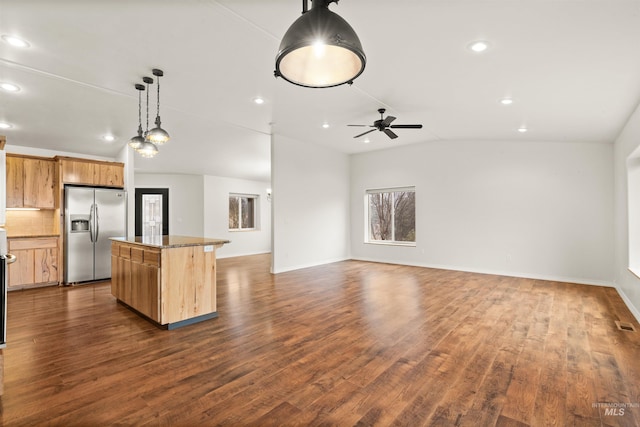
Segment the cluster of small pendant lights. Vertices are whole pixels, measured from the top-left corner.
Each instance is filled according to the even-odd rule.
[[[129,142],[129,146],[135,150],[142,156],[146,158],[153,158],[158,152],[158,146],[162,145],[168,142],[170,138],[169,134],[161,126],[161,121],[159,112],[160,104],[160,79],[163,75],[163,71],[158,69],[153,69],[152,72],[157,79],[157,112],[155,122],[156,127],[149,130],[149,85],[153,83],[153,78],[144,76],[143,81],[146,85],[140,84],[135,84],[135,88],[139,91],[139,107],[138,109],[139,123],[137,134]],[[142,123],[142,108],[141,104],[142,92],[146,90],[146,130],[143,134]]]

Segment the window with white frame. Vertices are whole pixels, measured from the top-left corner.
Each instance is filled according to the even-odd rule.
[[[258,195],[229,194],[229,231],[253,230],[257,229],[256,218]]]
[[[367,228],[365,232],[365,242],[404,245],[415,245],[416,234],[415,229],[415,186],[398,188],[367,190],[365,197],[365,213],[366,217],[365,224]]]

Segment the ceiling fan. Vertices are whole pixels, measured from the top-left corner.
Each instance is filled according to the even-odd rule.
[[[370,127],[374,128],[358,135],[354,136],[354,138],[358,138],[376,130],[383,132],[392,139],[399,137],[391,129],[397,128],[398,129],[422,129],[422,124],[394,125],[390,124],[397,118],[393,116],[388,116],[384,119],[383,117],[386,110],[387,109],[381,108],[378,111],[382,117],[378,120],[374,121],[373,125],[355,125],[351,124],[347,126]]]

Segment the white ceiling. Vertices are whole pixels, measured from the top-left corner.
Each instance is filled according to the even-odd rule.
[[[392,1],[344,0],[329,7],[348,21],[360,36],[368,61],[364,72],[353,85],[327,89],[305,89],[273,77],[274,60],[281,36],[301,12],[301,0],[172,0],[94,1],[0,0],[0,34],[17,35],[31,42],[29,49],[18,49],[0,41],[0,81],[20,85],[20,93],[0,92],[0,119],[15,126],[3,131],[9,144],[113,158],[137,131],[137,92],[133,86],[157,67],[166,72],[161,81],[161,114],[163,126],[173,138],[152,161],[136,156],[135,165],[137,171],[205,174],[261,180],[270,180],[270,134],[274,133],[352,153],[435,140],[567,141],[612,143],[640,100],[640,0],[398,0]],[[399,138],[392,141],[380,132],[371,133],[369,145],[352,137],[366,129],[345,126],[350,123],[369,124],[379,117],[376,110],[382,106],[398,118],[395,123],[423,123],[423,130],[397,130]],[[465,46],[477,39],[487,40],[492,46],[483,55],[470,52]],[[100,139],[105,133],[113,133],[118,139],[110,144]],[[512,97],[515,103],[505,107],[498,102],[503,96]],[[155,93],[152,89],[150,121],[155,117]],[[255,96],[264,96],[266,103],[260,106],[251,102]],[[523,135],[516,131],[522,124],[530,130]]]

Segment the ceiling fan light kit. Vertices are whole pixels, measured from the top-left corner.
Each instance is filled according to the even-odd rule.
[[[366,63],[366,58],[360,40],[351,26],[340,16],[329,10],[329,4],[338,0],[312,0],[312,9],[307,11],[307,0],[303,0],[303,8],[302,15],[289,27],[282,40],[276,58],[274,75],[296,85],[314,88],[325,88],[337,86],[347,83],[351,84],[364,70]]]

